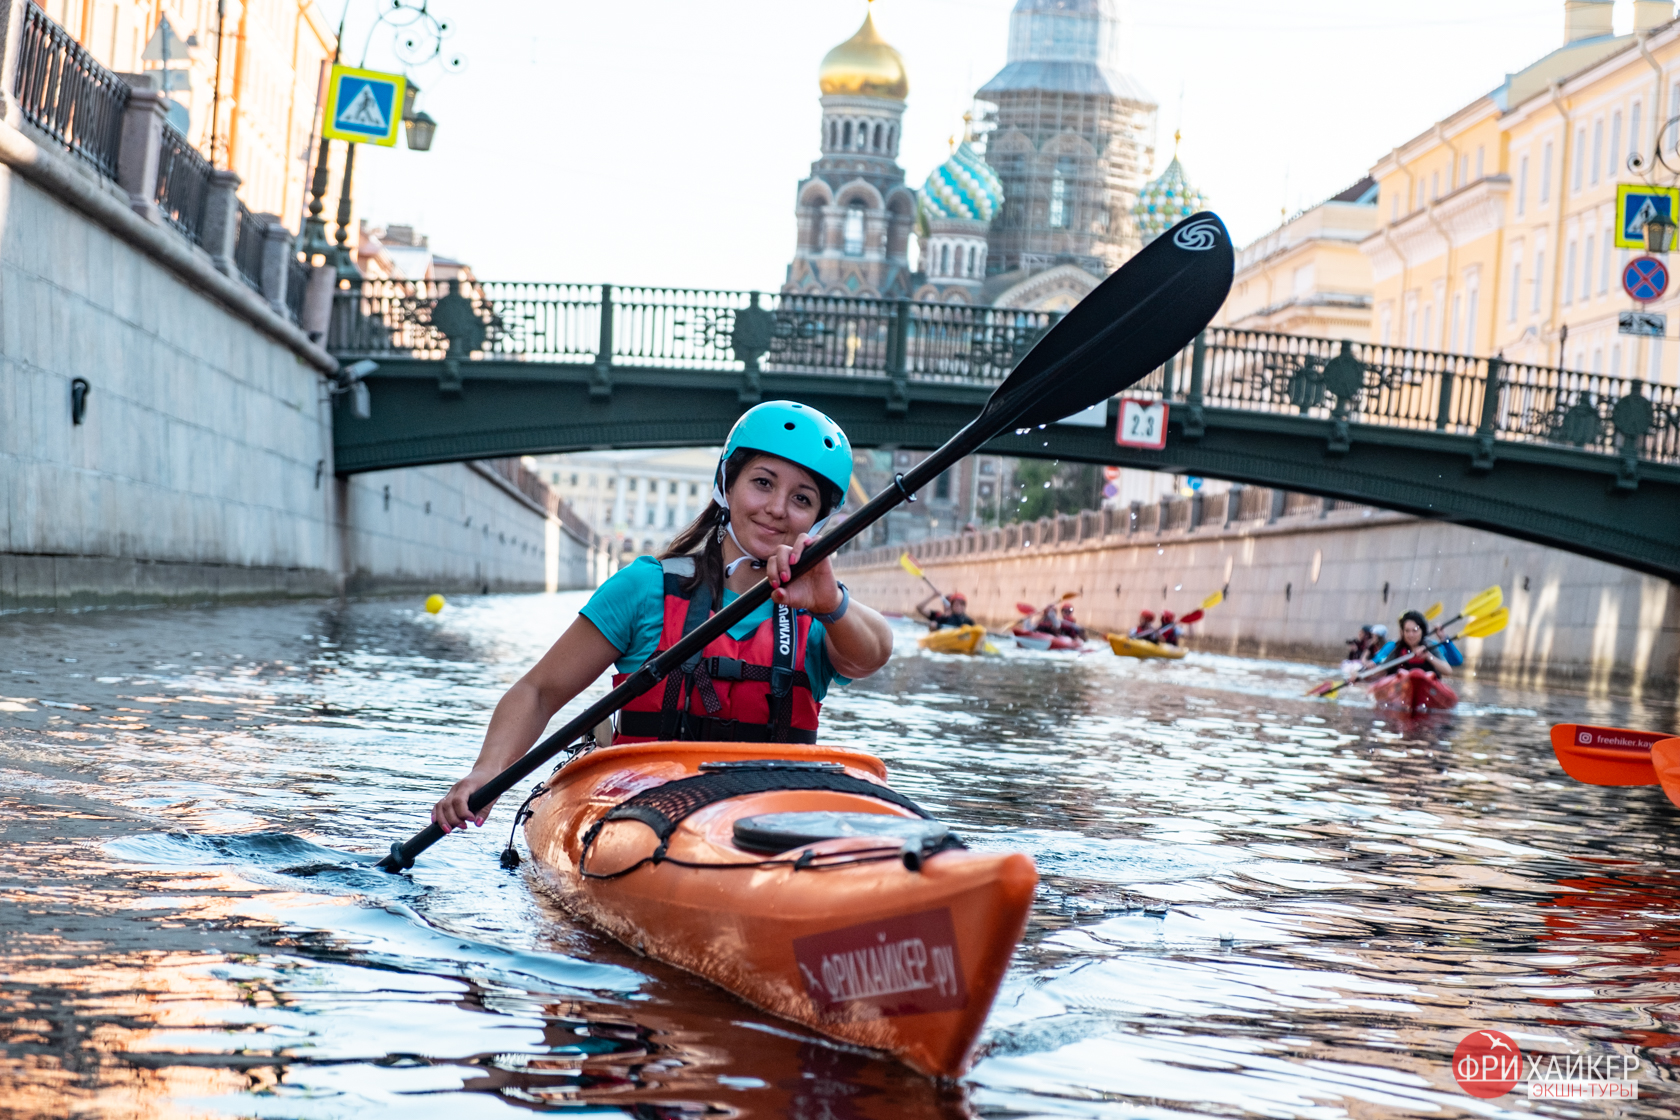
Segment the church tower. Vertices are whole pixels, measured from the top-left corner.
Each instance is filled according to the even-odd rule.
[[[996,107],[985,157],[1000,177],[1006,202],[991,226],[987,298],[1002,306],[1049,308],[1069,307],[1141,247],[1132,212],[1152,161],[1156,103],[1141,85],[1118,68],[1119,22],[1116,0],[1017,0],[1011,13],[1007,65],[976,94]]]
[[[986,275],[987,237],[990,223],[1004,202],[1002,186],[996,173],[974,149],[966,115],[963,142],[954,148],[950,158],[930,173],[917,199],[922,281],[913,295],[916,300],[976,304]]]
[[[782,291],[791,293],[895,298],[909,295],[908,241],[915,219],[915,196],[906,186],[897,158],[908,83],[902,58],[878,33],[869,13],[855,35],[826,54],[819,70],[822,115],[821,156],[812,166],[810,176],[798,185],[796,197],[797,245]]]

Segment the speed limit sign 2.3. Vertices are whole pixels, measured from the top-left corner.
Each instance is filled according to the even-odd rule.
[[[1168,407],[1167,402],[1156,400],[1122,398],[1120,402],[1119,421],[1115,439],[1119,445],[1156,450],[1162,449],[1166,442]]]

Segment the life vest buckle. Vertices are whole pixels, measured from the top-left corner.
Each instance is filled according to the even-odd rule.
[[[714,680],[739,681],[744,679],[743,662],[736,658],[718,656],[702,659],[701,663],[707,676]]]

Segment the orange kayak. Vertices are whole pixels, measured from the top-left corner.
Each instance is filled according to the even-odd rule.
[[[1651,765],[1671,803],[1680,808],[1680,737],[1663,737],[1650,746]]]
[[[1615,786],[1659,785],[1660,776],[1654,765],[1654,744],[1671,736],[1666,732],[1644,732],[1620,728],[1570,724],[1559,724],[1552,727],[1550,735],[1556,757],[1567,774],[1578,781],[1596,785]]]
[[[884,763],[863,752],[807,744],[661,743],[607,747],[573,760],[548,780],[525,827],[542,886],[572,912],[639,952],[696,973],[764,1010],[841,1040],[889,1053],[925,1074],[951,1078],[963,1073],[1028,915],[1038,877],[1032,861],[1021,853],[970,852],[887,783]]]

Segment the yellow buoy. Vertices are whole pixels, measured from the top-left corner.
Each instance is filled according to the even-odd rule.
[[[425,601],[425,610],[434,615],[440,613],[446,604],[445,598],[439,594],[432,594]]]

